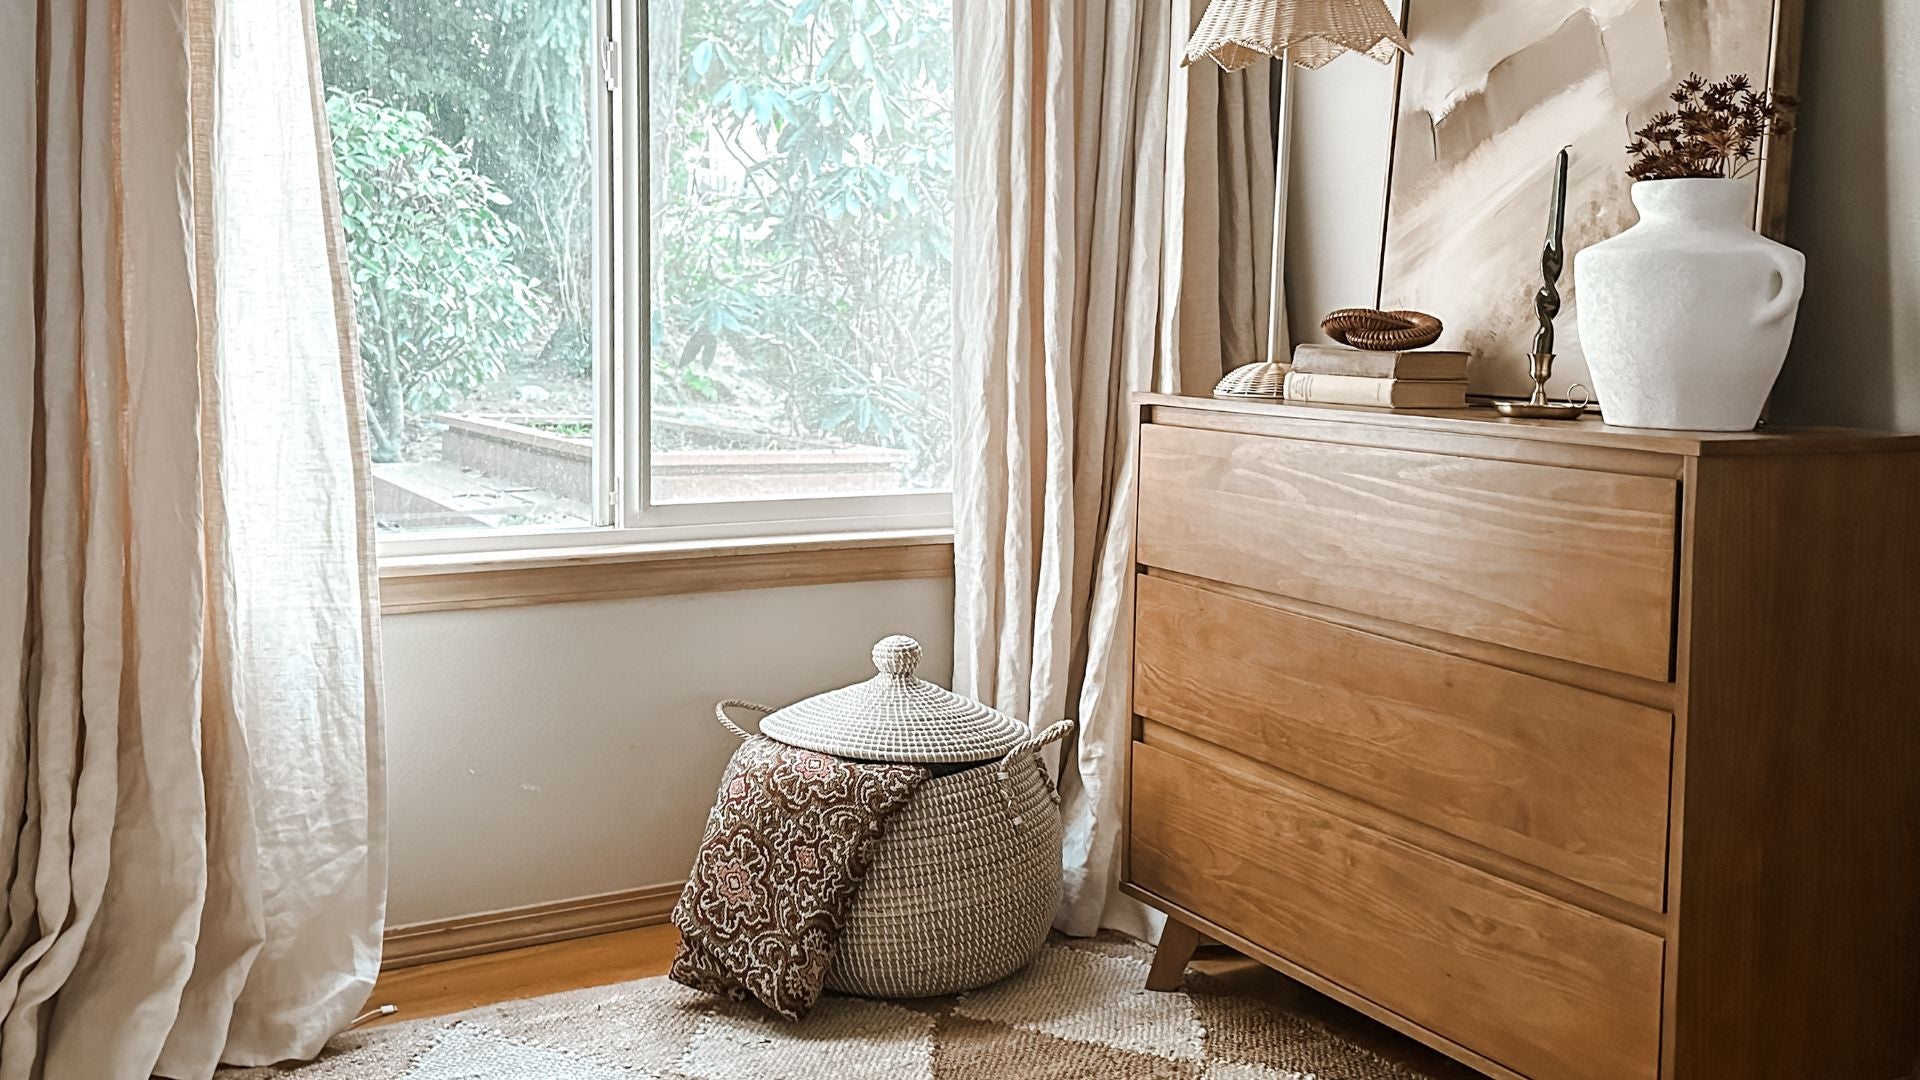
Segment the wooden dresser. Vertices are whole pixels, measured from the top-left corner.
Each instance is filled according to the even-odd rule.
[[[1505,421],[1486,411],[1417,414],[1148,396],[1140,398],[1138,567],[1125,891],[1171,916],[1151,985],[1175,983],[1200,934],[1221,941],[1494,1077],[1542,1080],[1894,1080],[1912,1073],[1920,1021],[1920,438],[1828,430],[1716,436],[1642,432],[1583,422]]]

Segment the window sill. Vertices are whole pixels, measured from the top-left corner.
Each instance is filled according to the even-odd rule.
[[[730,540],[678,541],[517,551],[386,557],[380,561],[381,609],[387,615],[422,612],[706,593],[764,588],[949,577],[953,570],[952,530],[940,529]]]

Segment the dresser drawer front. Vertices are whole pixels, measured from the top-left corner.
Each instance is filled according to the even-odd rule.
[[[1136,743],[1134,747],[1128,877],[1136,884],[1448,1039],[1536,1080],[1626,1080],[1657,1075],[1663,943],[1655,936],[1572,907],[1364,828],[1318,807],[1305,796],[1244,773]]]
[[[1678,487],[1675,480],[1149,424],[1141,433],[1138,554],[1142,563],[1654,680],[1667,680],[1670,666]]]
[[[1137,597],[1134,709],[1140,715],[1650,910],[1663,909],[1672,742],[1672,716],[1662,711],[1292,614],[1269,605],[1153,576],[1139,578]]]

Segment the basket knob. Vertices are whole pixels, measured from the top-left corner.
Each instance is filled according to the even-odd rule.
[[[910,675],[914,670],[921,656],[921,647],[917,641],[905,635],[893,635],[876,642],[872,652],[872,659],[877,669],[883,673],[898,676]]]

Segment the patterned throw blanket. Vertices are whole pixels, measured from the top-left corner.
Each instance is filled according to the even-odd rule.
[[[753,736],[737,750],[723,776],[689,879],[671,917],[682,937],[670,978],[693,988],[742,1000],[751,996],[782,1016],[797,1021],[819,1000],[846,910],[867,868],[887,816],[910,800],[929,774],[921,765],[859,763]]]

